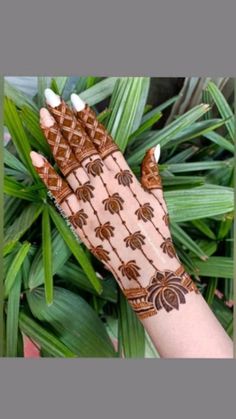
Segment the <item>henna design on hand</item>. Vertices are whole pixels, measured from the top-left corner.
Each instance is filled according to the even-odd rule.
[[[193,283],[191,279],[182,267],[175,272],[168,270],[162,272],[157,270],[155,274],[150,280],[149,285],[141,290],[139,289],[130,289],[124,291],[127,298],[133,309],[142,320],[156,314],[162,309],[168,312],[172,311],[174,309],[179,310],[179,306],[186,303],[185,295],[190,292],[194,291],[198,293],[197,287]]]
[[[181,304],[186,304],[186,294],[197,290],[191,279],[180,263],[173,244],[168,226],[169,218],[163,194],[161,179],[154,155],[154,149],[148,150],[142,164],[141,186],[127,164],[117,146],[103,126],[97,121],[95,112],[85,104],[75,115],[64,101],[57,99],[57,106],[48,106],[52,115],[50,124],[42,124],[43,130],[58,165],[67,181],[63,180],[45,160],[41,168],[35,166],[40,176],[59,204],[63,206],[70,222],[78,234],[94,256],[104,263],[105,267],[112,272],[137,315],[142,319],[155,315],[161,310],[168,312],[179,309]]]
[[[115,143],[102,124],[97,120],[95,113],[87,104],[84,109],[79,112],[76,112],[77,117],[83,124],[85,130],[97,148],[100,155],[104,159],[109,155],[114,152],[118,150],[118,147]]]

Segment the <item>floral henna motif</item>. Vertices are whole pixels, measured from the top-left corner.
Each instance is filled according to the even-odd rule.
[[[142,221],[146,222],[150,220],[154,217],[154,211],[150,204],[148,203],[144,203],[146,204],[140,205],[140,206],[135,212],[138,218],[138,220],[144,220]]]
[[[105,262],[105,263],[110,261],[109,254],[109,252],[105,249],[104,249],[102,245],[100,245],[96,247],[92,247],[90,250],[93,255],[100,260]]]
[[[104,224],[102,224],[95,228],[95,233],[97,238],[98,236],[102,241],[105,240],[109,240],[114,234],[113,232],[115,228],[109,223],[111,222],[107,222]]]
[[[188,289],[183,286],[181,282],[182,278],[176,275],[174,272],[167,270],[163,272],[157,271],[152,279],[150,284],[147,288],[148,294],[147,300],[153,303],[157,310],[164,308],[168,312],[174,309],[179,309],[179,305],[186,303],[185,296],[188,292]]]
[[[88,216],[84,211],[83,209],[80,210],[75,213],[70,216],[69,215],[69,220],[74,227],[75,228],[79,227],[80,228],[82,229],[83,226],[87,224],[86,218],[87,220]]]
[[[123,205],[124,201],[118,193],[114,193],[114,194],[110,196],[102,201],[106,210],[107,210],[112,214],[118,213],[123,209]]]
[[[162,218],[166,226],[169,226],[169,214],[165,213]]]
[[[137,279],[140,275],[140,273],[138,272],[140,269],[141,268],[137,265],[135,260],[131,260],[126,263],[124,261],[123,264],[119,266],[119,269],[124,277],[125,275],[129,280],[133,280],[139,283],[138,279]]]
[[[165,254],[169,254],[167,255],[171,258],[176,257],[176,254],[174,246],[172,241],[171,238],[167,238],[161,245],[162,246],[160,246]]]
[[[150,284],[144,288],[133,288],[124,291],[127,298],[133,309],[140,318],[143,319],[157,314],[159,310],[163,309],[169,312],[174,309],[179,310],[180,304],[186,304],[186,294],[193,291],[198,293],[197,287],[193,282],[188,274],[184,271],[183,267],[181,267],[174,272],[167,270],[163,272],[157,271],[151,279]]]
[[[145,237],[142,233],[141,235],[141,231],[136,231],[138,232],[135,232],[124,239],[125,243],[126,243],[126,247],[131,247],[132,250],[139,249],[141,249],[142,246],[145,242]]]
[[[94,186],[91,185],[89,181],[87,181],[82,185],[78,187],[76,191],[76,195],[79,200],[83,200],[83,202],[90,201],[93,196],[94,196],[92,192],[94,190]]]
[[[129,170],[120,170],[115,176],[115,177],[118,181],[119,184],[124,186],[128,186],[132,183],[133,183],[132,175]]]
[[[98,158],[97,160],[91,161],[86,164],[86,168],[89,174],[93,175],[94,177],[96,176],[100,176],[103,171],[103,164],[102,160]]]

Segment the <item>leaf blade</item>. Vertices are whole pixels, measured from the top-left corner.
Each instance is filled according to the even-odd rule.
[[[45,206],[42,216],[42,242],[43,256],[44,278],[44,283],[46,303],[49,305],[53,303],[53,283],[52,252],[51,234],[50,219],[49,214],[47,206]]]
[[[97,277],[95,272],[89,260],[84,252],[75,236],[60,215],[50,206],[49,211],[51,217],[56,227],[61,235],[65,241],[67,245],[75,257],[82,267],[92,285],[99,294],[102,292],[102,287],[101,283]]]
[[[20,270],[21,266],[25,259],[30,249],[31,245],[32,244],[26,242],[26,243],[22,244],[22,245],[14,258],[14,259],[7,273],[4,284],[5,293],[5,297],[8,297],[9,293],[13,286],[16,279],[17,275]]]

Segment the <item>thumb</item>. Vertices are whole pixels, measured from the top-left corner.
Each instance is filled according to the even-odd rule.
[[[161,208],[163,213],[162,218],[167,227],[169,223],[169,218],[168,211],[163,194],[162,183],[158,167],[158,163],[160,156],[160,145],[157,146],[148,150],[145,155],[141,167],[141,185],[152,194],[157,201]]]
[[[157,165],[160,155],[160,145],[157,145],[157,146],[148,150],[145,155],[141,166],[141,183],[144,188],[150,190],[158,189],[162,189],[162,185],[161,178],[159,174],[159,170]]]

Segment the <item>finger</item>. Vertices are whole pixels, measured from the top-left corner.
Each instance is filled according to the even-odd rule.
[[[54,158],[58,165],[61,171],[74,191],[76,191],[79,185],[84,183],[88,181],[89,179],[86,173],[76,158],[67,141],[63,136],[58,125],[55,120],[50,114],[47,109],[43,108],[40,111],[40,124],[46,138],[49,144],[53,154]]]
[[[100,155],[104,161],[109,170],[116,170],[118,165],[120,169],[126,170],[129,168],[124,158],[117,145],[109,134],[105,128],[98,120],[94,111],[76,94],[71,94],[71,100],[77,120],[83,124],[85,130],[96,147]]]
[[[164,212],[163,219],[166,225],[168,225],[169,219],[167,207],[164,199],[163,192],[162,181],[159,172],[158,163],[160,156],[160,145],[157,146],[148,150],[145,155],[141,167],[141,182],[142,186],[152,194],[157,200],[159,204],[162,208]]]
[[[91,161],[101,159],[99,155],[98,151],[86,132],[81,122],[77,120],[73,112],[63,100],[50,89],[46,89],[45,92],[46,101],[50,112],[53,116],[57,122],[60,129],[64,137],[68,142],[76,157],[83,167],[85,168],[87,159]]]
[[[82,228],[83,224],[81,224],[81,217],[77,216],[84,210],[81,210],[78,199],[77,198],[65,180],[61,178],[45,158],[41,155],[33,151],[30,154],[33,165],[39,176],[45,185],[53,199],[55,200],[56,204],[63,212],[68,218],[71,223],[79,236],[84,242],[85,236]],[[86,225],[86,217],[85,219],[85,223]],[[80,217],[80,222],[79,224],[79,219]]]
[[[141,168],[141,183],[144,188],[153,191],[162,189],[162,184],[157,163],[158,163],[160,155],[160,147],[159,144],[156,148],[152,148],[147,151],[144,157]]]
[[[89,227],[89,218],[84,209],[80,207],[79,201],[67,183],[56,172],[46,159],[41,155],[33,151],[30,154],[32,163],[44,184],[54,199],[58,208],[63,211],[63,215],[67,217],[77,234],[87,247],[109,270],[113,271],[113,269],[109,262],[110,260],[109,253],[100,244],[98,238],[92,241],[87,234],[87,226],[91,231],[91,224]]]

